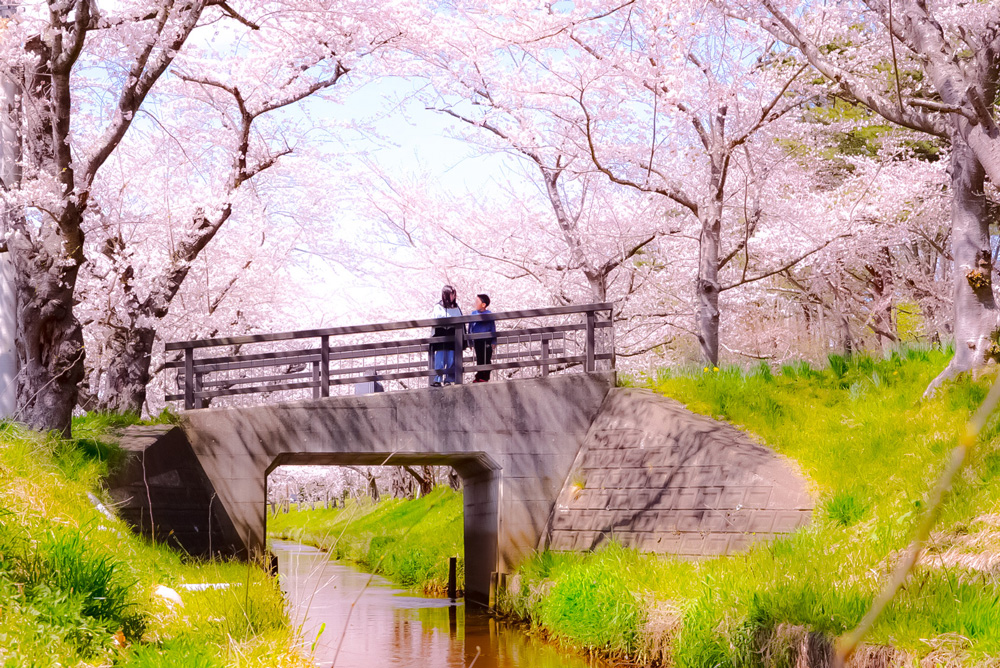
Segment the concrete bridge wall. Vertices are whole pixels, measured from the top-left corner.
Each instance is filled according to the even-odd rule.
[[[17,363],[15,347],[16,303],[13,282],[13,269],[7,253],[0,253],[0,419],[13,417],[16,407],[16,385]]]
[[[453,466],[465,483],[466,594],[471,601],[486,602],[491,572],[506,570],[537,547],[556,499],[579,450],[614,380],[611,374],[575,374],[536,379],[322,399],[265,406],[187,411],[180,426],[204,478],[210,481],[215,511],[206,513],[200,535],[207,535],[207,518],[212,515],[213,531],[227,531],[228,542],[242,547],[241,554],[262,553],[265,547],[266,476],[274,467],[285,464],[354,465],[440,464]],[[187,461],[184,478],[194,482],[199,474]],[[138,452],[152,447],[134,440],[126,447]],[[116,482],[119,489],[127,488],[126,480]],[[137,491],[134,473],[130,493]]]
[[[691,557],[724,554],[796,529],[809,521],[813,504],[805,481],[793,465],[732,427],[690,412],[678,403],[648,391],[613,387],[611,375],[577,374],[538,379],[323,399],[259,407],[186,411],[181,427],[132,428],[122,444],[136,454],[127,470],[111,486],[125,516],[140,527],[157,527],[158,538],[178,542],[191,553],[220,552],[248,556],[265,551],[266,474],[283,464],[354,465],[440,464],[453,466],[464,480],[466,589],[469,601],[487,603],[492,571],[507,572],[540,545],[559,550],[585,550],[611,539],[645,550]]]
[[[723,555],[801,528],[810,521],[814,503],[805,480],[795,465],[732,426],[691,412],[678,402],[646,390],[619,387],[609,394],[570,473],[568,484],[560,494],[549,530],[545,532],[545,546],[555,550],[589,550],[610,539],[644,551],[670,554],[689,558]]]

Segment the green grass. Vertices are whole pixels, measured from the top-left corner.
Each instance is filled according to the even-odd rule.
[[[946,352],[910,348],[884,358],[831,356],[825,368],[790,363],[776,373],[764,365],[748,369],[662,371],[641,384],[684,402],[691,410],[736,424],[792,461],[809,479],[818,502],[811,526],[791,536],[732,556],[694,563],[642,554],[615,546],[588,555],[540,554],[522,566],[503,602],[504,608],[567,643],[620,656],[659,657],[665,644],[673,665],[695,667],[764,665],[765,651],[781,626],[794,624],[832,637],[854,626],[865,613],[907,541],[926,496],[970,414],[985,395],[992,377],[974,381],[966,377],[948,385],[933,399],[921,403],[923,388],[947,364]],[[1000,589],[995,573],[976,571],[952,559],[947,565],[924,560],[867,638],[868,643],[890,646],[933,662],[978,665],[1000,654]],[[1000,426],[993,416],[945,508],[930,552],[957,551],[971,556],[1000,550]]]
[[[426,496],[413,500],[389,499],[376,504],[364,499],[348,501],[347,507],[327,510],[297,510],[268,518],[268,533],[273,537],[294,540],[319,547],[330,552],[332,557],[353,562],[368,571],[378,573],[407,588],[420,589],[431,594],[442,594],[447,587],[449,557],[458,556],[458,586],[464,581],[463,515],[462,494],[444,486],[440,486]]]
[[[99,482],[123,455],[110,435],[116,429],[138,422],[134,417],[89,416],[74,421],[75,440],[33,432],[10,422],[0,422],[0,664],[7,666],[308,666],[295,649],[296,641],[285,611],[284,599],[274,579],[258,566],[226,562],[198,562],[135,536],[121,521],[103,515],[90,499],[93,494],[109,506]],[[229,589],[185,591],[180,583],[231,582]],[[176,607],[154,593],[160,585],[178,590],[184,604]]]

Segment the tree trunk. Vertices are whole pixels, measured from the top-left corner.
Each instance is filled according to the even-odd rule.
[[[147,388],[150,378],[150,366],[152,350],[156,333],[153,327],[136,327],[112,329],[112,336],[104,343],[108,361],[103,370],[99,395],[99,410],[105,412],[122,413],[141,413],[146,398]]]
[[[596,303],[603,303],[607,301],[607,294],[608,272],[603,272],[585,271],[585,275],[587,279],[591,292],[591,298]]]
[[[422,471],[418,471],[409,466],[403,466],[403,470],[411,476],[417,484],[419,489],[419,497],[423,497],[432,492],[434,483],[433,474],[429,467],[425,466],[421,467]]]
[[[952,196],[952,250],[955,266],[953,274],[953,289],[955,340],[955,355],[945,369],[928,387],[924,396],[929,396],[946,380],[983,364],[991,354],[998,325],[998,311],[992,288],[992,258],[984,189],[985,171],[975,154],[957,130],[953,133],[950,169]]]
[[[713,201],[703,208],[698,275],[696,280],[697,318],[697,334],[704,360],[713,366],[718,364],[720,314],[718,305],[720,292],[719,273],[719,254],[721,230],[721,202]]]
[[[48,248],[53,245],[58,249],[64,241],[47,225],[38,234],[49,233],[44,245],[36,245],[19,234],[11,239],[11,251],[14,268],[14,285],[17,308],[15,340],[19,371],[17,389],[18,420],[35,429],[60,431],[67,438],[70,434],[72,412],[76,404],[79,384],[84,376],[84,350],[82,328],[73,313],[74,288],[79,267],[77,263],[62,262],[59,251],[50,254]]]
[[[85,375],[82,327],[73,313],[77,275],[84,260],[82,222],[86,196],[73,197],[73,175],[68,143],[69,123],[68,73],[54,71],[51,66],[53,55],[44,40],[33,38],[25,49],[37,57],[37,65],[26,72],[22,90],[21,119],[23,156],[25,167],[56,175],[65,197],[60,210],[43,212],[40,225],[28,224],[21,209],[7,212],[6,228],[16,231],[8,243],[15,275],[13,280],[16,303],[15,346],[19,370],[17,389],[17,419],[38,430],[56,430],[69,437],[72,413],[76,404],[79,384]]]
[[[8,254],[4,253],[0,255],[0,420],[12,418],[16,412],[16,395],[17,357],[15,351],[16,306],[13,284],[13,272],[10,266]],[[4,230],[0,226],[0,234]]]

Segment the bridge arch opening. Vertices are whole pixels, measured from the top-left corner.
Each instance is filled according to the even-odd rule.
[[[465,578],[465,597],[468,604],[488,606],[492,572],[498,571],[501,482],[501,467],[485,452],[470,452],[458,454],[399,453],[385,452],[299,452],[279,454],[266,470],[266,476],[283,466],[447,466],[452,468],[462,480]]]

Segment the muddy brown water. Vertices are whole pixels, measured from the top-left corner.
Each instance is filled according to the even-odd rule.
[[[527,634],[520,628],[500,622],[474,609],[467,610],[463,602],[417,596],[401,590],[379,576],[373,576],[332,560],[327,554],[315,548],[275,539],[272,549],[278,560],[281,585],[290,600],[292,622],[300,627],[305,650],[311,652],[318,666],[344,668],[605,668],[606,664],[567,651]]]

